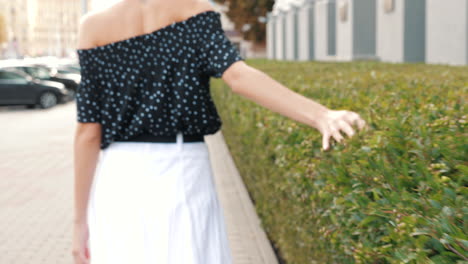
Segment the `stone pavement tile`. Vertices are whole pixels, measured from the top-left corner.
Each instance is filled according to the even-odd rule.
[[[0,122],[3,128],[0,132],[0,264],[35,264],[50,263],[65,264],[72,263],[71,253],[72,209],[73,188],[72,159],[72,136],[74,125],[74,104],[58,105],[52,109],[27,109],[20,107],[2,107],[0,111]]]

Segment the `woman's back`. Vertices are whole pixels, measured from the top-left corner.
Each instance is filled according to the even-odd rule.
[[[196,14],[209,10],[213,10],[212,5],[206,0],[123,0],[101,11],[91,13],[84,18],[83,26],[86,27],[86,34],[77,48],[85,49],[100,46],[156,31],[158,29],[162,28],[175,22],[182,21]]]
[[[112,142],[132,140],[148,135],[159,136],[173,136],[180,132],[186,135],[207,135],[216,133],[221,127],[221,120],[210,94],[209,77],[220,78],[231,65],[244,59],[226,36],[221,25],[220,13],[203,5],[192,8],[190,15],[175,19],[168,23],[168,14],[163,22],[154,22],[151,18],[155,7],[148,5],[148,10],[141,10],[135,0],[125,0],[102,12],[88,17],[83,24],[85,35],[80,37],[85,40],[77,51],[81,68],[81,83],[76,95],[78,123],[101,123],[101,149],[107,148]],[[87,22],[92,22],[93,28],[86,27]],[[192,2],[187,0],[178,0],[187,3]],[[163,13],[163,9],[159,9],[159,14]]]

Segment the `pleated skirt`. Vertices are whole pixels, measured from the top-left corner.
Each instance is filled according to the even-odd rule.
[[[216,193],[208,149],[205,142],[183,142],[180,132],[175,143],[149,142],[114,142],[107,148],[101,151],[90,193],[87,216],[89,231],[89,239],[88,244],[91,264],[231,264],[232,260],[223,213]]]

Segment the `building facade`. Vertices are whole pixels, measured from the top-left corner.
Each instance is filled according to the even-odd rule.
[[[468,65],[468,0],[453,0],[447,1],[427,0],[426,7],[426,25],[427,29],[426,40],[426,59],[428,63],[446,64],[455,65]]]
[[[9,0],[0,0],[0,12],[4,18],[7,41],[4,43],[0,44],[0,55],[11,57],[15,57],[21,54],[26,54],[27,50],[30,45],[30,30],[31,30],[28,19],[30,11],[30,0],[17,0],[13,1]]]
[[[302,61],[311,60],[315,60],[315,8],[314,1],[309,0],[304,3],[304,7],[299,8],[298,15],[297,36],[298,40],[298,60]]]
[[[96,11],[107,7],[118,1],[112,0],[107,1],[99,0],[0,0],[0,13],[5,17],[7,37],[7,42],[0,45],[0,58],[16,58],[46,56],[67,57],[76,58],[76,50],[79,22],[83,14],[89,11]],[[221,13],[222,24],[226,34],[232,42],[239,50],[242,56],[247,57],[252,55],[249,53],[251,43],[243,40],[241,33],[234,29],[234,25],[224,13],[228,7],[212,2],[215,10]]]
[[[425,42],[426,0],[414,0],[410,1],[402,0],[377,0],[377,55],[383,61],[396,63],[405,62],[425,62]]]
[[[8,41],[2,45],[3,57],[18,58],[32,56],[54,56],[63,57],[72,56],[76,47],[79,21],[83,12],[83,0],[17,0],[13,1],[9,0],[0,0],[0,11],[5,18],[8,38]]]
[[[337,29],[336,33],[337,53],[337,59],[341,61],[349,61],[357,59],[376,59],[376,4],[375,0],[337,0],[336,11],[336,21]]]
[[[74,52],[76,48],[79,21],[82,14],[81,0],[37,0],[35,8],[32,13],[36,15],[30,18],[32,32],[31,37],[34,44],[29,48],[30,56],[43,56],[47,55],[51,56],[66,57],[71,56]]]
[[[462,65],[468,65],[468,0],[452,0],[448,1],[432,0],[277,0],[272,11],[267,14],[268,41],[275,43],[267,43],[268,51],[268,58],[282,60],[309,60],[330,61],[377,60],[388,62],[421,62],[439,64]],[[296,21],[297,26],[292,26],[292,21]]]

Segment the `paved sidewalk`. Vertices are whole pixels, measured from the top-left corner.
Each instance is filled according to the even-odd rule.
[[[72,264],[71,249],[73,197],[73,136],[76,123],[74,101],[47,110],[35,109],[26,109],[22,107],[0,107],[0,122],[3,128],[0,132],[0,264]],[[223,141],[221,132],[206,137],[212,160],[218,194],[224,210],[234,260],[234,264],[277,264],[273,251],[269,245],[256,217],[255,211]]]
[[[223,207],[232,252],[234,260],[234,264],[277,264],[278,262],[272,248],[262,227],[246,188],[231,156],[224,140],[223,134],[219,131],[215,135],[204,136],[210,151],[210,157],[212,164],[216,186],[219,198]]]

